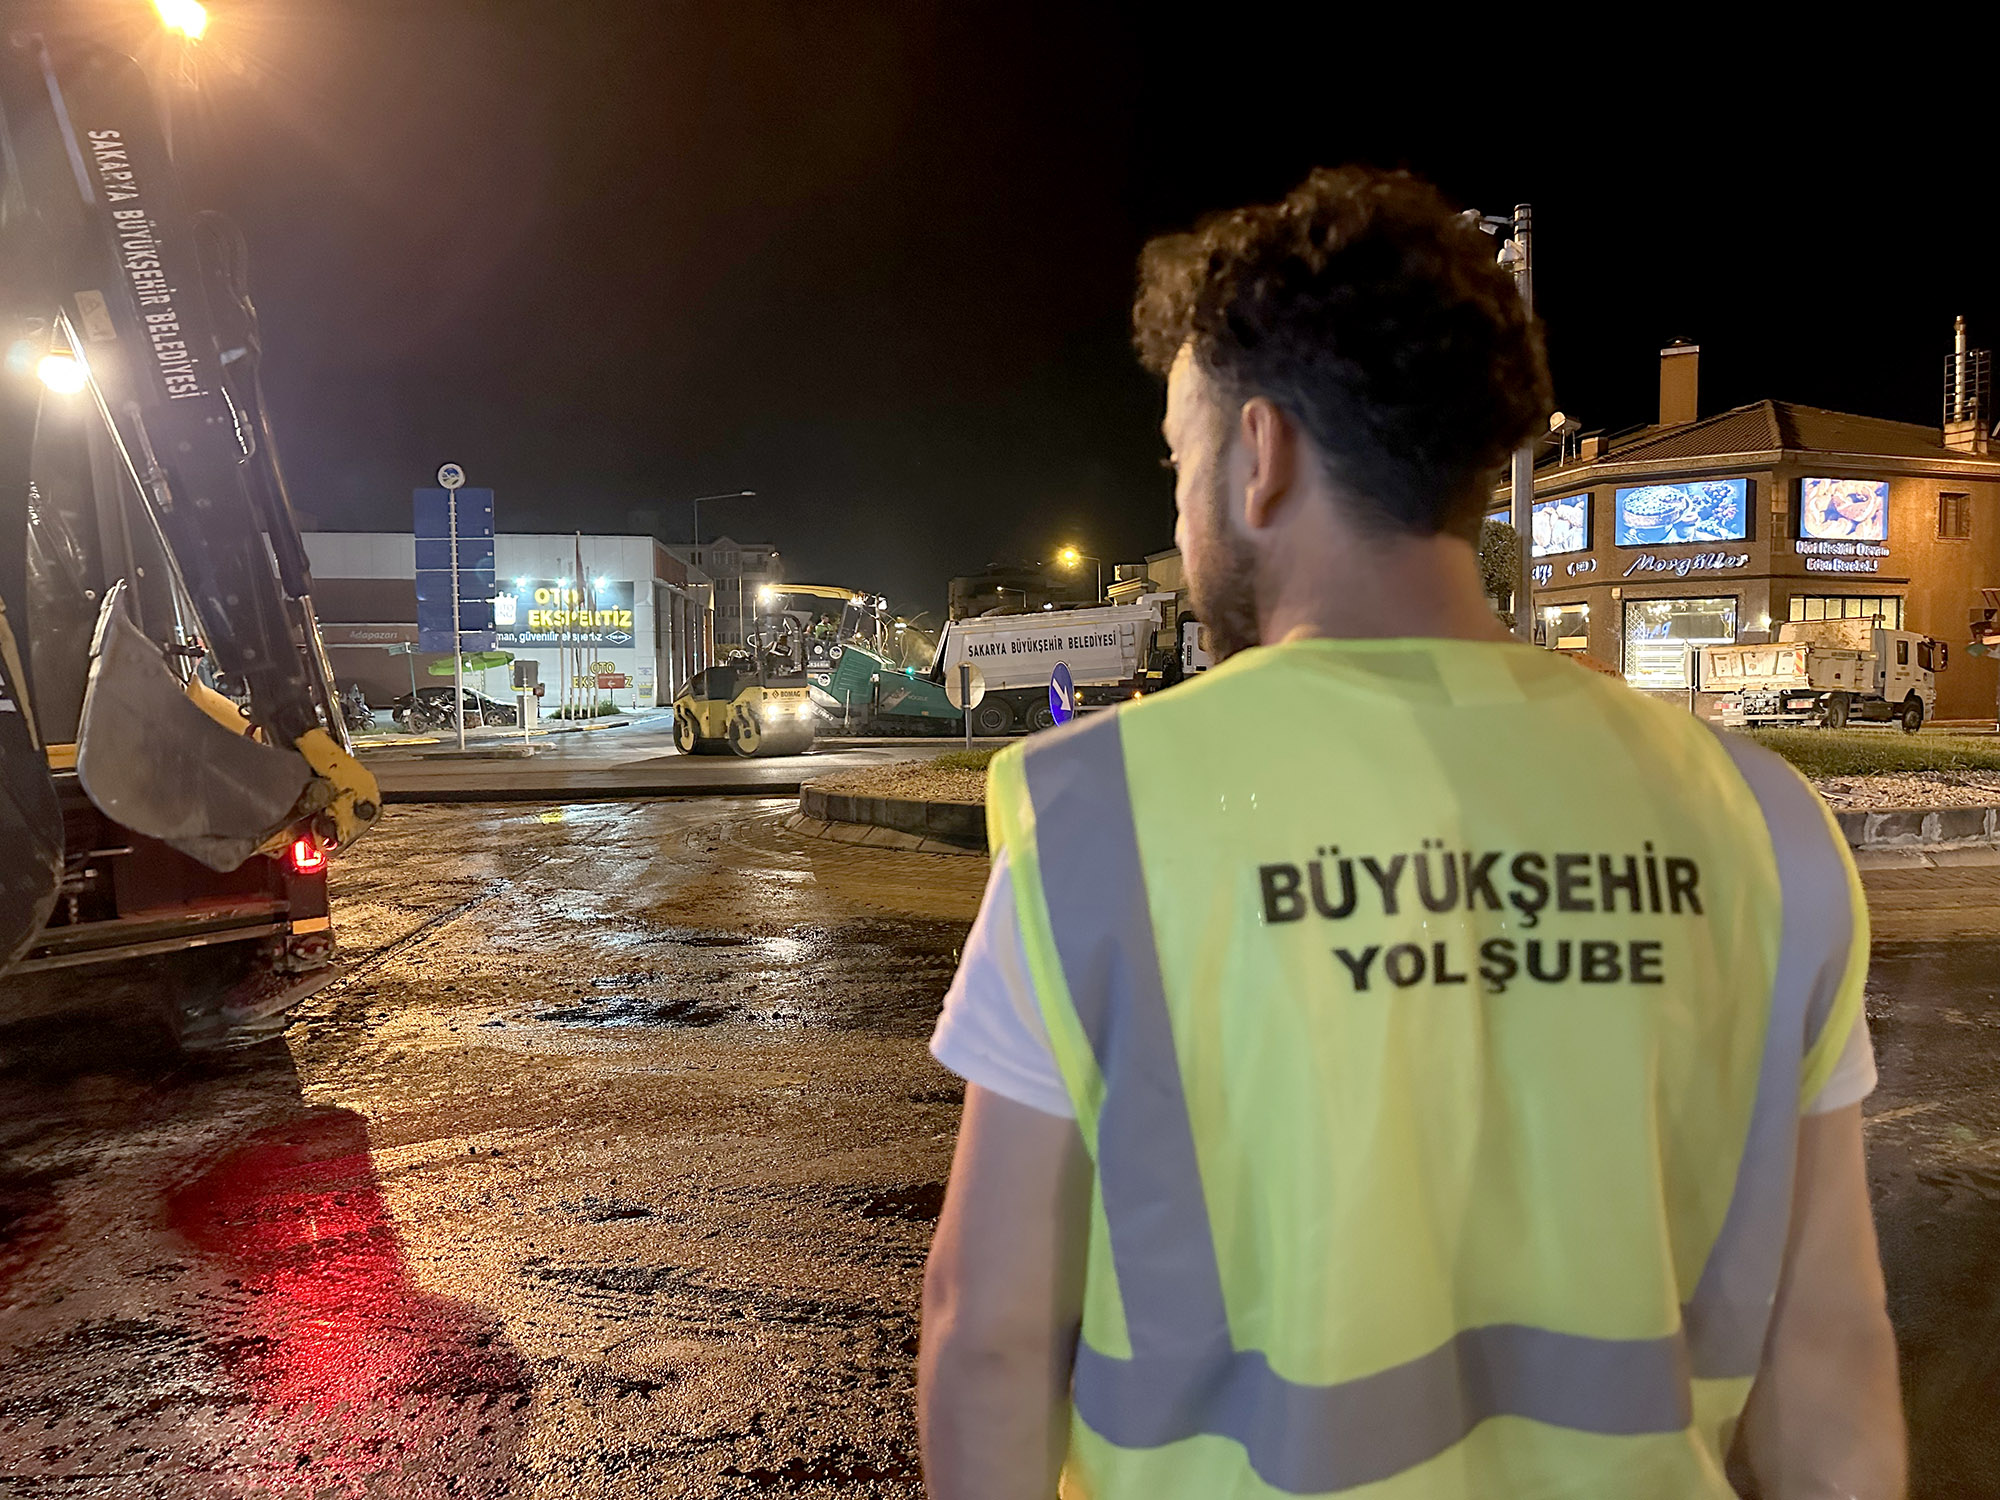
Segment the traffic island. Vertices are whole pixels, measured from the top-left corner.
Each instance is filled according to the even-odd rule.
[[[953,752],[925,761],[908,761],[820,777],[801,786],[799,812],[786,821],[797,832],[868,846],[934,853],[983,855],[987,850],[984,800],[985,768],[994,751]]]
[[[943,853],[986,853],[984,798],[986,765],[994,751],[954,752],[928,761],[907,761],[819,778],[801,785],[799,811],[786,821],[795,831],[869,846]],[[1880,773],[1815,778],[1814,784],[1833,809],[1843,835],[1862,868],[2000,865],[2000,800],[1972,805],[1938,805],[1951,792],[1993,795],[2000,777],[1982,767],[1968,771]]]

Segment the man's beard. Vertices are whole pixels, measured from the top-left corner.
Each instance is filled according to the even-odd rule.
[[[1260,633],[1256,605],[1254,558],[1249,543],[1227,524],[1220,496],[1205,510],[1198,550],[1199,566],[1189,568],[1188,586],[1195,613],[1205,628],[1210,656],[1218,662],[1259,643]]]

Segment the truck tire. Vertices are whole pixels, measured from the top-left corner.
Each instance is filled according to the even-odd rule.
[[[1029,732],[1038,732],[1055,727],[1056,721],[1052,710],[1045,701],[1030,708],[1026,716],[1026,727]]]
[[[1924,718],[1924,708],[1921,700],[1913,694],[1906,698],[1898,711],[1897,718],[1902,731],[1907,734],[1914,734],[1921,728]]]
[[[1823,713],[1825,727],[1837,730],[1845,728],[1849,717],[1849,696],[1845,693],[1837,692],[1829,695],[1825,703]]]
[[[1014,727],[1014,714],[1009,704],[998,698],[988,697],[976,705],[972,711],[972,730],[975,735],[983,737],[995,737],[1010,734]]]

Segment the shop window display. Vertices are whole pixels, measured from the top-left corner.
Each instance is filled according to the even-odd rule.
[[[1689,658],[1694,647],[1735,643],[1738,633],[1738,600],[1734,597],[1629,600],[1624,604],[1624,674],[1634,687],[1657,690],[1686,689],[1689,685]]]

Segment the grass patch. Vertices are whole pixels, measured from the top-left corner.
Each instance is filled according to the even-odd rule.
[[[934,768],[942,770],[984,771],[997,753],[997,749],[949,751],[931,758],[927,763]]]
[[[1753,739],[1778,753],[1808,777],[1817,779],[1899,772],[2000,770],[2000,741],[1992,737],[1923,732],[1913,736],[1887,726],[1878,730],[1839,731],[1801,728],[1772,728],[1749,731]]]

